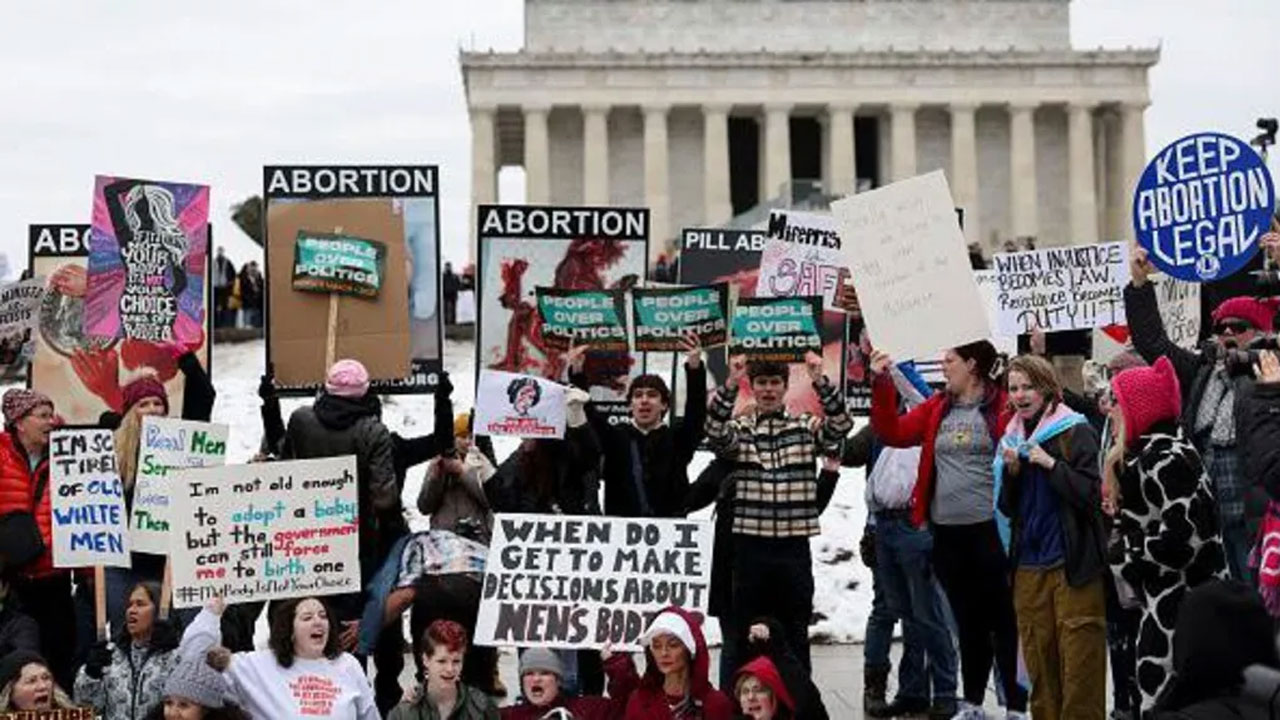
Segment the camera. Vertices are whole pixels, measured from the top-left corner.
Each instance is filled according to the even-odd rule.
[[[1224,363],[1229,375],[1233,377],[1238,377],[1253,374],[1253,368],[1259,361],[1260,352],[1269,350],[1273,351],[1280,350],[1280,340],[1273,336],[1263,336],[1255,339],[1242,349],[1232,348],[1224,351]]]

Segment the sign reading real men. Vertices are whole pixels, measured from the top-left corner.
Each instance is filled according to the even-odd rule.
[[[296,241],[292,286],[294,290],[348,295],[369,298],[376,298],[381,287],[386,254],[385,244],[376,241],[342,235],[299,231]]]
[[[1243,268],[1258,250],[1258,238],[1269,229],[1275,206],[1275,192],[1272,179],[1260,156],[1246,143],[1219,133],[1201,133],[1180,139],[1161,150],[1143,172],[1136,189],[1133,206],[1133,221],[1139,244],[1147,250],[1153,263],[1164,272],[1182,280],[1206,282],[1229,276]]]

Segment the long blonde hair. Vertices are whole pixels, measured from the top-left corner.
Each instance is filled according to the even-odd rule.
[[[78,707],[67,693],[55,681],[53,685],[52,700],[53,709],[74,709]],[[13,680],[0,690],[0,712],[11,712],[18,710],[12,707],[12,693],[17,680]]]
[[[127,492],[132,490],[135,481],[139,456],[142,417],[137,410],[137,404],[126,412],[114,434],[114,441],[118,472],[124,487]]]

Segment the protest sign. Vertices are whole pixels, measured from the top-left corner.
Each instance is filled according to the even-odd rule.
[[[96,720],[96,712],[91,708],[59,708],[61,709],[41,710],[11,711],[0,712],[0,720]]]
[[[712,531],[707,521],[546,515],[498,514],[495,519],[474,638],[479,645],[570,648],[599,648],[610,644],[614,650],[639,650],[638,640],[654,614],[668,606],[678,606],[695,614],[706,615],[712,556]]]
[[[1150,278],[1155,286],[1160,316],[1169,339],[1177,345],[1187,349],[1195,349],[1199,343],[1201,327],[1201,284],[1183,281],[1163,274]]]
[[[998,352],[1004,353],[1011,357],[1017,355],[1017,337],[1019,333],[1005,334],[999,323],[998,299],[999,291],[999,279],[996,270],[976,270],[974,274],[988,320],[993,332],[990,339]]]
[[[842,246],[836,223],[831,215],[826,214],[777,209],[772,209],[770,213],[767,229],[767,239],[824,249],[839,250]]]
[[[1127,247],[1120,242],[1086,246],[1049,248],[1015,253],[998,253],[993,256],[993,269],[996,275],[996,304],[999,334],[1014,336],[1038,328],[1046,332],[1086,329],[1125,323],[1123,287],[1129,280],[1129,256]]]
[[[474,290],[461,290],[458,295],[455,313],[456,324],[461,325],[473,325],[476,320],[476,295]]]
[[[480,372],[477,386],[474,424],[475,434],[529,438],[563,438],[565,431],[566,387],[537,377],[487,369]]]
[[[632,304],[636,351],[681,351],[681,340],[691,334],[697,337],[702,348],[713,348],[723,345],[727,338],[729,288],[725,282],[713,285],[683,288],[633,288],[632,293]]]
[[[143,419],[139,440],[137,467],[130,520],[131,543],[133,551],[169,555],[171,512],[170,476],[173,470],[224,465],[229,429],[226,425],[183,420],[174,418],[149,416]]]
[[[52,526],[52,554],[55,567],[72,568],[96,566],[131,567],[130,548],[122,484],[116,468],[116,458],[112,431],[104,429],[85,430],[56,430],[50,438],[49,486]]]
[[[580,291],[540,287],[536,289],[536,300],[541,321],[541,335],[546,347],[564,352],[574,345],[585,345],[596,351],[628,351],[629,345],[626,317],[625,292],[621,289]]]
[[[377,297],[382,284],[387,246],[380,242],[345,235],[304,231],[299,231],[296,239],[292,285],[293,289],[307,292],[330,293],[369,298]]]
[[[35,351],[33,332],[39,325],[39,312],[45,293],[45,278],[37,277],[6,284],[0,288],[0,366],[9,366],[29,362]]]
[[[332,348],[335,357],[357,359],[366,366],[372,379],[371,390],[379,394],[425,394],[433,391],[442,368],[443,312],[440,301],[440,256],[437,170],[435,166],[265,166],[263,177],[265,236],[267,331],[267,361],[273,366],[278,387],[285,396],[311,396],[324,381],[331,325],[334,329]],[[295,247],[299,234],[312,237],[339,235],[382,243],[384,251],[376,296],[339,296],[331,313],[331,295],[294,290]]]
[[[762,254],[756,297],[822,296],[825,309],[840,310],[836,304],[836,298],[843,279],[849,275],[838,250],[771,239],[766,244]]]
[[[172,500],[171,560],[175,608],[201,607],[217,595],[231,603],[357,592],[361,589],[356,461],[353,455],[342,457],[176,470],[169,474]]]
[[[48,278],[39,313],[39,324],[30,371],[30,386],[48,395],[69,427],[97,425],[103,412],[120,412],[120,385],[133,375],[153,372],[165,387],[170,400],[170,412],[177,417],[182,413],[185,380],[170,352],[152,343],[133,339],[115,340],[89,337],[83,332],[90,228],[87,224],[29,225],[29,269],[34,276]],[[207,282],[203,282],[202,306],[205,325],[199,341],[188,344],[206,370],[210,369],[210,344],[212,336],[211,295]],[[210,260],[206,246],[204,265],[207,274]],[[212,226],[205,231],[212,239]]]
[[[1275,208],[1275,188],[1269,172],[1261,157],[1245,142],[1220,133],[1208,132],[1190,135],[1168,145],[1155,155],[1140,177],[1133,200],[1133,222],[1138,243],[1147,250],[1150,259],[1161,271],[1181,280],[1205,282],[1227,277],[1242,269],[1258,251],[1260,236],[1269,230]]]
[[[85,335],[110,339],[126,338],[156,342],[196,343],[203,339],[205,308],[203,298],[209,242],[208,233],[209,187],[202,185],[99,176],[95,180],[86,299],[83,322]]]
[[[842,252],[858,294],[864,318],[875,346],[897,359],[934,356],[941,350],[990,337],[990,329],[973,274],[965,242],[954,211],[954,204],[943,171],[935,171],[840,200],[832,205],[843,242]]]
[[[649,225],[649,210],[635,207],[570,207],[482,205],[477,209],[477,371],[488,369],[555,379],[564,376],[565,352],[547,343],[538,321],[535,287],[552,287],[564,290],[626,290],[639,284],[646,275]],[[621,352],[601,352],[589,354],[584,371],[596,410],[616,421],[629,415],[625,392],[631,379],[644,372],[644,355]]]
[[[740,299],[734,308],[728,352],[730,356],[741,354],[752,360],[783,362],[802,362],[808,352],[820,354],[823,348],[817,324],[822,311],[822,298],[816,297],[750,298]]]

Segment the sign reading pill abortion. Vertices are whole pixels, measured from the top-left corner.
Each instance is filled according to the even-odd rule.
[[[1135,192],[1133,216],[1136,237],[1155,265],[1170,276],[1187,281],[1206,282],[1224,278],[1243,268],[1258,250],[1258,239],[1269,228],[1275,203],[1274,183],[1261,157],[1245,142],[1220,133],[1202,133],[1182,138],[1161,150],[1143,172]]]

